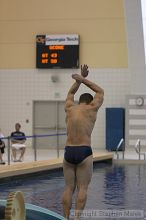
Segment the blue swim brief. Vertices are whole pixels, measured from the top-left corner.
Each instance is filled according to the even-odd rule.
[[[64,159],[68,162],[72,164],[75,164],[76,165],[80,163],[89,156],[92,155],[92,150],[90,146],[66,146],[65,148]]]

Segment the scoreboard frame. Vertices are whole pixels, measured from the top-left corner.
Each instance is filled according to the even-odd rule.
[[[79,35],[75,34],[69,35],[62,34],[64,35],[37,35],[36,38],[36,68],[44,69],[61,68],[79,68]]]

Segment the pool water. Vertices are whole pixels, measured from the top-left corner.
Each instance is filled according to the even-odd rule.
[[[140,164],[132,165],[128,164],[120,165],[114,164],[96,163],[94,167],[93,177],[88,190],[88,196],[87,203],[85,209],[100,210],[142,210],[146,212],[146,164]],[[61,197],[64,187],[64,181],[62,171],[56,171],[50,173],[36,176],[9,181],[8,183],[0,183],[0,199],[6,199],[9,192],[14,191],[22,191],[24,194],[25,202],[29,203],[46,208],[57,213],[62,215]],[[133,220],[139,218],[132,218]],[[74,206],[74,200],[73,202],[73,208]]]

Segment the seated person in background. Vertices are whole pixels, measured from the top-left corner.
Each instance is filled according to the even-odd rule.
[[[4,153],[5,143],[1,138],[5,137],[4,136],[1,132],[1,128],[0,130],[0,164],[4,165],[6,163],[2,160],[4,159],[2,158]]]
[[[22,162],[23,156],[25,152],[26,147],[24,143],[26,142],[26,138],[24,133],[20,131],[21,125],[18,123],[16,123],[15,126],[16,131],[11,133],[11,137],[12,149],[12,153],[14,162]],[[21,154],[18,160],[17,161],[16,156],[17,150],[20,150],[21,152]]]

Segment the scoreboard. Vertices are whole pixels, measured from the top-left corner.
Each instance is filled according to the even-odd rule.
[[[78,68],[79,66],[79,35],[75,34],[71,35],[37,35],[36,38],[36,67],[39,68]]]

